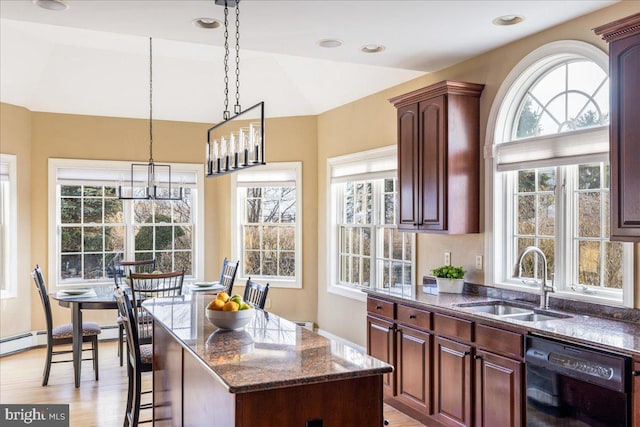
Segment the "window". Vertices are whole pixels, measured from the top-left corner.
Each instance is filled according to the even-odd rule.
[[[177,169],[175,175],[185,183],[182,201],[131,200],[118,200],[115,181],[128,172],[126,163],[50,159],[50,174],[55,188],[50,192],[55,198],[50,205],[53,209],[52,252],[55,256],[50,265],[55,266],[52,283],[65,284],[90,281],[109,282],[113,276],[113,263],[115,259],[136,260],[156,258],[156,268],[161,271],[184,270],[186,278],[195,278],[202,275],[202,268],[198,262],[202,243],[194,229],[200,226],[202,212],[198,207],[198,184],[201,180],[202,169],[201,165],[174,165]]]
[[[560,42],[542,47],[523,60],[505,82],[505,95],[498,94],[495,134],[492,160],[493,210],[493,240],[489,254],[494,256],[489,281],[507,287],[519,288],[526,287],[521,278],[514,276],[513,266],[518,254],[525,246],[537,246],[544,252],[548,262],[547,277],[553,279],[560,297],[618,304],[632,305],[633,248],[631,244],[609,241],[609,179],[608,150],[609,90],[606,54],[582,42]],[[540,267],[531,255],[523,264],[522,277],[539,279]]]
[[[331,197],[328,217],[333,219],[329,256],[332,281],[329,291],[350,296],[361,297],[361,288],[383,289],[397,294],[409,296],[413,294],[413,262],[415,242],[414,234],[399,232],[395,226],[398,206],[397,181],[395,177],[396,153],[395,147],[358,154],[329,159]]]
[[[272,163],[259,168],[236,173],[232,181],[235,211],[232,215],[234,232],[233,252],[240,261],[239,277],[244,280],[250,277],[255,280],[267,281],[271,286],[297,288],[301,288],[302,234],[302,173],[300,161],[288,163]]]
[[[0,154],[0,298],[5,298],[15,296],[17,291],[17,205],[16,155]]]

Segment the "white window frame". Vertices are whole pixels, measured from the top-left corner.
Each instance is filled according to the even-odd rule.
[[[64,159],[50,158],[48,164],[48,207],[48,237],[49,259],[48,282],[58,287],[62,286],[69,287],[87,285],[85,280],[59,282],[60,264],[58,218],[60,209],[58,202],[59,198],[57,189],[60,182],[58,175],[59,169],[72,169],[104,171],[105,175],[113,174],[114,178],[96,179],[103,185],[110,183],[117,187],[121,171],[130,171],[131,162],[121,161]],[[185,278],[187,282],[194,280],[203,280],[204,276],[204,166],[200,164],[178,163],[170,163],[173,176],[179,175],[180,172],[195,174],[196,181],[192,188],[196,191],[196,196],[191,210],[196,216],[193,227],[194,244],[193,251],[193,277]],[[133,259],[134,254],[133,241],[133,229],[134,225],[126,219],[131,216],[132,206],[125,205],[122,210],[125,217],[125,257]],[[95,284],[111,283],[111,280],[90,281]]]
[[[243,237],[241,216],[245,208],[238,205],[244,200],[238,196],[239,189],[252,186],[259,187],[267,184],[276,185],[280,182],[284,184],[291,182],[291,175],[295,175],[295,196],[296,210],[295,233],[295,274],[293,279],[270,276],[251,276],[252,280],[267,282],[271,288],[284,288],[299,289],[303,288],[302,279],[302,264],[303,250],[302,246],[303,202],[302,162],[272,162],[254,169],[250,169],[232,174],[231,185],[231,246],[232,260],[239,260],[240,263],[236,279],[242,286],[248,280],[248,276],[244,273],[244,255],[242,237]]]
[[[501,288],[539,294],[539,287],[525,286],[509,277],[515,262],[514,250],[506,239],[513,226],[508,204],[502,197],[510,191],[505,174],[499,173],[498,162],[502,171],[523,169],[525,165],[532,168],[550,165],[549,161],[542,160],[528,161],[527,142],[535,140],[538,152],[548,149],[560,138],[568,141],[564,151],[554,153],[553,166],[582,163],[608,161],[608,127],[598,127],[567,133],[511,142],[511,125],[521,98],[542,68],[571,59],[585,59],[593,61],[608,73],[608,58],[606,54],[594,46],[584,42],[567,40],[547,44],[533,51],[519,62],[509,74],[501,86],[494,100],[489,116],[484,153],[485,157],[485,236],[486,258],[485,283]],[[562,289],[555,293],[556,297],[620,306],[633,307],[633,269],[634,257],[632,244],[625,243],[622,299],[609,292],[600,292],[590,295]],[[557,256],[556,268],[565,278],[572,274]],[[556,245],[574,245],[567,242],[568,232],[556,240]],[[556,218],[564,218],[565,214],[557,211]],[[567,230],[574,226],[566,223]]]
[[[362,288],[343,284],[339,281],[339,227],[337,210],[341,203],[341,192],[336,185],[347,181],[368,180],[384,178],[397,178],[397,145],[384,147],[327,159],[326,187],[327,191],[326,215],[327,221],[327,250],[326,254],[328,279],[326,292],[359,301],[366,301],[366,294],[362,292]],[[412,249],[412,292],[415,292],[415,235],[411,241]],[[372,280],[376,280],[375,273],[377,260],[376,245],[372,245],[371,258],[371,264]],[[384,228],[384,224],[377,224],[373,221],[372,228]],[[378,215],[378,208],[374,205],[372,215]]]
[[[2,203],[0,214],[2,231],[0,245],[3,245],[2,250],[3,254],[0,267],[6,282],[0,292],[0,299],[16,298],[17,294],[17,266],[18,264],[17,233],[17,155],[5,154],[0,153],[0,163],[7,169],[8,189],[8,194],[0,188]]]

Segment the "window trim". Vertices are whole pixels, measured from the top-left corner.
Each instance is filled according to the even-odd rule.
[[[85,170],[89,168],[101,169],[126,170],[130,169],[131,161],[92,160],[78,159],[48,158],[48,165],[48,283],[53,286],[62,287],[86,286],[86,282],[62,283],[58,281],[59,264],[57,216],[57,187],[64,179],[58,180],[58,170],[66,168],[76,168]],[[197,216],[194,225],[194,274],[192,280],[204,280],[204,215],[205,211],[204,190],[204,168],[203,164],[183,163],[169,163],[175,172],[195,173],[196,181],[193,185],[197,192],[198,197],[194,203],[193,210]],[[131,244],[132,237],[128,233],[125,237],[125,252],[130,250],[133,255],[133,248]],[[110,179],[100,179],[102,183],[110,182]],[[91,282],[97,284],[110,282],[107,280],[98,282]],[[132,226],[125,221],[125,228]],[[117,185],[117,180],[113,179],[113,185]],[[125,216],[128,209],[124,208]]]
[[[326,289],[328,293],[359,301],[366,302],[366,295],[361,288],[341,284],[338,275],[338,248],[339,242],[338,229],[339,225],[336,213],[339,194],[333,191],[333,185],[353,180],[377,179],[393,177],[397,179],[397,144],[384,147],[328,158],[326,165],[326,209],[327,227],[326,264],[327,278]],[[412,241],[412,265],[413,271],[412,278],[413,292],[415,292],[416,256],[416,244],[415,237]],[[355,171],[350,175],[344,172],[350,169]],[[372,253],[372,263],[377,262]],[[368,163],[371,167],[362,167]],[[394,161],[389,161],[390,157]]]
[[[484,283],[500,288],[539,294],[539,289],[508,282],[504,276],[504,262],[512,266],[513,257],[503,243],[505,234],[513,221],[507,216],[508,207],[502,197],[495,197],[505,193],[508,189],[503,174],[498,173],[498,145],[508,141],[511,134],[511,123],[520,100],[530,85],[539,74],[539,70],[570,59],[583,58],[593,61],[608,73],[608,55],[597,47],[585,42],[573,40],[562,40],[543,45],[525,56],[510,72],[501,85],[493,101],[487,124],[484,150],[485,166],[485,252],[486,257]],[[564,292],[557,292],[557,296],[565,299],[586,301],[618,306],[633,307],[634,300],[633,277],[634,254],[632,245],[625,244],[624,254],[625,270],[625,283],[622,301],[609,299],[605,296],[596,296]],[[578,133],[593,136],[604,133],[600,127],[578,131]],[[602,155],[595,154],[593,160]],[[516,140],[514,145],[524,140]],[[567,135],[575,134],[569,131]]]
[[[268,276],[251,276],[255,280],[268,282],[271,288],[302,289],[303,263],[303,235],[303,194],[302,161],[293,162],[273,162],[260,166],[257,172],[267,175],[272,172],[283,171],[292,171],[295,175],[296,218],[295,229],[295,279],[275,279]],[[233,254],[233,260],[239,260],[242,267],[243,259],[240,240],[242,233],[238,202],[239,178],[243,172],[232,174],[231,181],[231,254]],[[243,273],[243,269],[239,268],[236,279],[243,286],[248,279]],[[256,184],[267,182],[255,180]],[[246,171],[247,175],[254,172]],[[241,186],[246,186],[241,182]]]
[[[8,208],[9,214],[9,220],[6,225],[7,229],[8,244],[6,248],[8,269],[7,274],[7,284],[5,289],[0,289],[0,299],[7,299],[17,297],[17,282],[18,254],[17,243],[18,239],[17,232],[17,206],[18,202],[17,185],[17,155],[0,153],[0,163],[7,164],[9,179],[9,204]]]

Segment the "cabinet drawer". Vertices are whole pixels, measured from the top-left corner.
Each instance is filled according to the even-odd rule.
[[[397,310],[397,322],[423,330],[432,330],[432,313],[428,311],[406,306],[398,305]]]
[[[477,324],[475,330],[475,339],[478,347],[481,347],[492,352],[502,353],[519,357],[523,357],[523,338],[521,334],[516,333],[499,329],[484,325]]]
[[[367,300],[367,311],[372,314],[392,320],[396,319],[395,318],[395,303],[375,298],[369,297]]]
[[[434,316],[434,330],[437,334],[457,338],[469,342],[473,341],[473,322],[437,313]]]

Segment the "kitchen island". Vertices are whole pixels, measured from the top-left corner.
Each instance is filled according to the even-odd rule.
[[[259,310],[252,321],[243,329],[234,331],[219,330],[206,319],[205,308],[214,295],[199,293],[177,297],[160,298],[143,302],[143,306],[154,318],[153,365],[154,426],[294,426],[309,427],[332,426],[370,427],[383,425],[382,375],[392,371],[391,366],[353,348],[321,336],[279,316]]]

